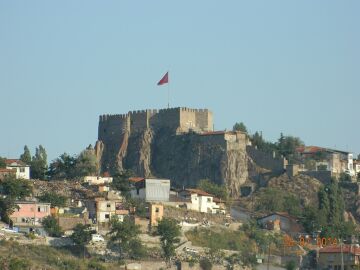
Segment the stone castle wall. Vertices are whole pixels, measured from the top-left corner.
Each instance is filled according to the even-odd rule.
[[[104,141],[110,142],[117,138],[115,135],[120,135],[125,133],[125,132],[130,130],[130,120],[128,116],[128,114],[119,114],[115,115],[103,115],[99,117],[98,138],[99,140]]]
[[[173,108],[168,109],[154,110],[145,110],[131,111],[127,114],[109,115],[101,115],[99,121],[99,140],[109,139],[114,136],[122,134],[126,131],[131,132],[137,132],[146,130],[148,128],[152,128],[156,130],[164,128],[179,132],[187,132],[191,129],[197,131],[212,131],[213,119],[212,112],[206,109]]]
[[[247,146],[246,149],[247,153],[255,163],[261,167],[269,170],[275,173],[280,173],[284,172],[287,164],[287,160],[281,157],[275,157],[271,154],[270,153],[266,153],[252,146]]]

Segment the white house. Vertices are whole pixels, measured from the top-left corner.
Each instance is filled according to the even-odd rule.
[[[170,195],[170,179],[156,179],[134,178],[129,178],[130,182],[132,186],[130,193],[132,198],[142,199],[148,202],[168,202]]]
[[[205,213],[224,213],[225,215],[225,207],[223,206],[223,202],[221,202],[221,200],[206,192],[198,189],[186,189],[179,192],[179,196],[184,199],[190,199],[189,203],[186,202],[187,209]]]
[[[89,185],[102,185],[111,183],[113,180],[113,178],[112,177],[108,177],[90,176],[85,176],[84,178],[84,182],[87,183],[89,183]]]
[[[24,162],[18,159],[6,159],[5,161],[6,165],[6,169],[9,169],[14,171],[15,173],[16,179],[25,179],[29,180],[30,178],[30,166],[25,164]]]
[[[360,172],[360,160],[358,159],[359,160],[354,160],[353,167],[355,173],[357,176]]]

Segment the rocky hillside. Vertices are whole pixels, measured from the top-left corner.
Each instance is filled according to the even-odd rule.
[[[112,172],[117,170],[130,169],[140,176],[151,177],[169,178],[173,180],[173,184],[179,187],[186,186],[195,186],[200,179],[209,179],[219,184],[225,184],[231,195],[237,197],[240,193],[240,187],[248,178],[248,159],[245,146],[245,134],[230,135],[232,139],[225,139],[226,133],[204,134],[189,133],[177,135],[170,130],[163,129],[159,130],[148,129],[142,131],[124,135],[115,142],[98,141],[95,148],[98,157],[101,163],[102,171],[108,171]]]

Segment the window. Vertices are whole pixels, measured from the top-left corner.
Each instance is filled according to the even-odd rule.
[[[157,206],[155,209],[156,214],[157,213],[159,213],[159,208]]]
[[[38,207],[38,212],[41,212],[41,207]]]
[[[105,214],[105,219],[109,219],[110,217],[110,215],[109,214]]]
[[[139,194],[139,189],[136,189],[136,192],[138,196]]]
[[[108,208],[112,207],[111,206],[108,202],[107,207]]]
[[[209,202],[211,202],[211,198],[207,198],[207,202],[211,203]]]
[[[20,170],[21,173],[24,173],[25,172],[25,168],[21,167]]]

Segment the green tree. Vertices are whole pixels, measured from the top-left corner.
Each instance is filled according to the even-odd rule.
[[[28,196],[31,195],[32,191],[32,187],[29,181],[28,180],[20,179],[16,179],[14,175],[9,175],[4,178],[4,179],[0,184],[0,189],[4,195],[6,195],[12,198],[13,199],[23,199]]]
[[[282,208],[291,215],[296,216],[300,216],[302,211],[301,207],[301,203],[300,199],[296,196],[290,193],[284,196],[284,204]]]
[[[18,206],[14,204],[14,202],[12,198],[11,197],[1,198],[0,196],[0,220],[12,226],[10,216]]]
[[[162,248],[164,257],[167,263],[168,265],[170,261],[170,260],[175,254],[175,244],[180,242],[179,235],[180,237],[180,227],[177,223],[175,219],[167,218],[163,218],[158,224],[157,231],[158,235],[160,235],[161,246]]]
[[[344,182],[351,182],[352,180],[350,175],[346,173],[341,173],[339,179],[339,181]]]
[[[310,205],[309,205],[304,208],[304,212],[302,222],[303,225],[305,230],[306,231],[310,233],[321,230],[323,222],[324,218],[320,217],[318,208]]]
[[[83,248],[83,257],[85,257],[85,246],[91,241],[93,232],[90,228],[90,225],[78,224],[77,224],[73,230],[74,231],[72,235],[71,234],[71,238],[76,245]]]
[[[228,194],[225,186],[223,185],[218,185],[215,183],[207,179],[202,179],[204,180],[200,180],[198,184],[198,188],[207,192],[215,196],[224,200],[225,202],[228,198]]]
[[[293,159],[297,148],[304,145],[304,143],[299,139],[301,138],[290,136],[285,136],[281,133],[277,143],[277,148],[279,153],[289,160]]]
[[[38,197],[38,198],[40,202],[44,202],[51,203],[51,207],[63,207],[66,205],[67,197],[60,195],[54,192],[47,192]]]
[[[280,190],[275,188],[266,188],[260,193],[259,200],[257,204],[257,210],[274,211],[281,211],[283,210],[284,200],[284,195],[283,191]]]
[[[123,222],[119,221],[117,217],[113,217],[110,222],[111,229],[108,235],[110,235],[110,242],[113,246],[117,247],[119,254],[119,259],[123,259],[128,256],[129,257],[133,256],[135,257],[142,256],[141,252],[144,250],[139,239],[140,230],[140,226],[135,224],[128,216],[124,218]],[[138,249],[142,251],[139,253],[138,254]]]
[[[49,217],[45,217],[42,221],[42,224],[45,230],[48,234],[49,236],[54,237],[60,237],[62,234],[63,233],[60,227],[56,218],[51,216],[47,216]]]
[[[247,248],[244,248],[240,253],[242,265],[246,267],[251,267],[256,265],[257,263],[257,261],[256,254]]]
[[[266,141],[263,139],[262,134],[256,131],[250,138],[252,145],[258,149],[264,152],[273,154],[273,152],[277,153],[277,148],[276,144]]]
[[[286,266],[286,270],[295,270],[296,269],[296,265],[295,261],[291,260],[292,261],[287,262],[285,268]]]
[[[233,127],[233,131],[239,131],[247,133],[247,129],[244,123],[242,122],[237,123],[239,122],[235,123]]]
[[[76,167],[75,169],[77,159],[76,158],[71,156],[66,153],[64,153],[61,155],[56,159],[51,162],[49,166],[48,174],[51,180],[52,179],[72,179],[75,177],[75,173]]]
[[[31,154],[29,149],[27,145],[24,146],[24,151],[22,155],[21,153],[20,160],[24,162],[25,164],[30,165],[32,160],[31,159]]]
[[[127,198],[131,197],[130,196],[130,187],[129,178],[133,176],[133,172],[129,170],[124,170],[122,171],[117,173],[113,175],[113,181],[111,185],[116,190],[121,191],[122,195]]]
[[[97,175],[99,166],[98,161],[93,148],[90,144],[88,148],[81,152],[76,161],[76,166],[75,164],[76,172],[76,176],[79,177],[90,175]]]
[[[148,210],[147,207],[147,203],[143,200],[135,198],[128,198],[126,201],[127,208],[128,207],[134,207],[135,209],[135,214],[138,216],[145,218],[147,217]]]
[[[0,168],[6,168],[6,158],[0,157]]]
[[[354,234],[355,230],[355,226],[350,222],[344,222],[344,216],[345,206],[342,192],[338,183],[336,180],[332,180],[331,183],[322,188],[318,192],[318,197],[319,205],[317,209],[309,206],[305,208],[304,215],[303,223],[305,228],[308,232],[315,230],[321,230],[321,236],[343,237],[348,236]]]
[[[37,146],[35,153],[35,156],[33,156],[31,164],[31,168],[30,172],[31,174],[31,178],[36,179],[44,179],[46,178],[47,168],[47,156],[45,148],[41,145],[40,144],[38,148]]]

